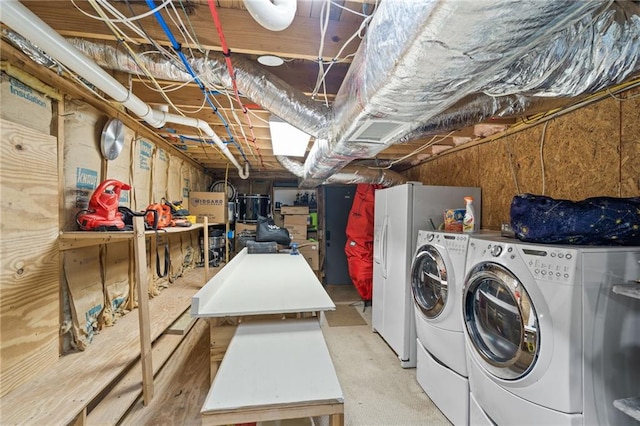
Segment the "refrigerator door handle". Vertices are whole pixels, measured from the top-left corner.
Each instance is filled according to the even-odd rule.
[[[387,248],[388,219],[389,220],[388,216],[385,216],[382,229],[380,249],[381,251],[380,255],[382,268],[382,274],[384,278],[387,278]]]
[[[379,264],[381,263],[380,255],[381,249],[380,251],[381,238],[382,226],[380,227],[375,229],[374,232],[374,240],[373,257],[374,263]]]

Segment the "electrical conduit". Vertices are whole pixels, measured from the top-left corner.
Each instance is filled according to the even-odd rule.
[[[162,128],[166,122],[170,122],[199,128],[212,139],[226,157],[236,168],[241,178],[246,180],[249,176],[248,163],[243,169],[228,148],[206,122],[200,120],[167,113],[153,109],[139,98],[130,92],[120,83],[69,43],[60,35],[18,1],[2,1],[2,22],[10,27],[51,56],[104,92],[154,128]]]

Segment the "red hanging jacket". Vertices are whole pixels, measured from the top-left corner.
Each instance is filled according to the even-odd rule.
[[[374,226],[375,190],[384,187],[381,185],[358,184],[356,192],[348,220],[346,231],[347,241],[345,247],[350,277],[358,292],[364,301],[371,301],[372,297],[373,265],[373,236]]]

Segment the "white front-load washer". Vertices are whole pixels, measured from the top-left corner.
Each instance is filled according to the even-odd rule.
[[[469,423],[469,388],[467,376],[467,366],[462,316],[462,292],[464,280],[466,253],[470,234],[451,233],[432,231],[418,231],[417,246],[411,269],[411,286],[414,303],[417,340],[417,356],[416,377],[418,382],[430,398],[449,420],[456,425],[464,425]]]
[[[549,425],[615,425],[636,424],[634,419],[614,407],[614,400],[640,396],[640,300],[617,294],[613,290],[615,286],[627,285],[640,279],[640,247],[592,247],[527,244],[516,240],[472,238],[469,243],[462,308],[467,342],[470,394],[474,405],[470,414],[470,424],[483,424],[489,419],[499,425],[524,424]]]

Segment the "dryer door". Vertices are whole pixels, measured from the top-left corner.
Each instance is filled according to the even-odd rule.
[[[503,266],[492,262],[483,262],[472,268],[466,278],[463,300],[463,312],[466,330],[471,344],[471,349],[487,371],[500,379],[513,380],[523,377],[533,368],[538,357],[540,338],[538,320],[534,307],[526,290],[516,276]]]
[[[417,252],[412,264],[411,275],[411,282],[413,298],[417,307],[427,319],[433,319],[437,317],[444,311],[448,298],[448,275],[446,266],[444,261],[437,249],[430,245],[423,245]]]

